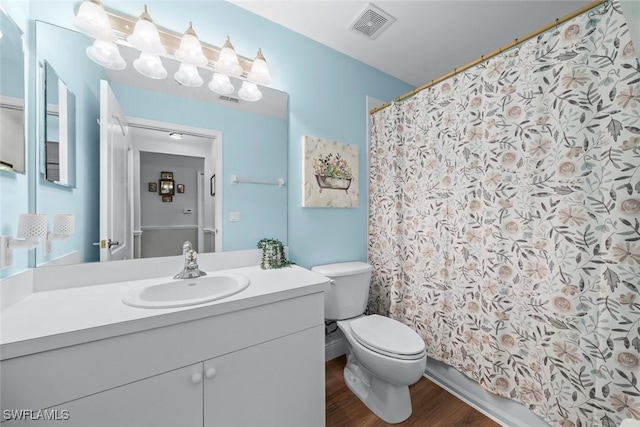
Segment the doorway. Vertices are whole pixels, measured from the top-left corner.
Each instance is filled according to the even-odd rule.
[[[134,258],[181,255],[183,241],[190,240],[200,253],[221,251],[222,238],[221,222],[222,210],[222,184],[214,177],[222,175],[222,136],[221,132],[135,118],[128,118],[133,156],[133,210]]]

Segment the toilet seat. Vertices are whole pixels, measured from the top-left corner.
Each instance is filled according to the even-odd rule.
[[[425,345],[421,337],[407,326],[397,321],[390,318],[374,314],[358,318],[350,322],[351,330],[355,339],[365,347],[377,353],[393,358],[407,360],[413,360],[421,358],[425,355]]]

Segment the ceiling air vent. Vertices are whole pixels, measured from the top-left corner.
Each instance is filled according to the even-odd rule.
[[[374,40],[395,21],[396,19],[376,6],[370,3],[358,16],[350,28],[357,33],[368,39]]]
[[[218,99],[229,102],[238,103],[240,99],[236,98],[223,95],[222,95],[218,97],[220,98]]]

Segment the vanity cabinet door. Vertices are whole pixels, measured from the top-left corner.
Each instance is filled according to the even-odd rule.
[[[47,421],[33,421],[29,424],[25,423],[7,424],[12,425],[52,425],[85,427],[89,426],[96,427],[142,427],[146,426],[187,427],[201,427],[203,411],[202,392],[203,394],[202,363],[192,365],[91,395],[65,404],[58,405],[50,410],[57,410],[58,418],[63,418],[63,410],[68,411],[68,419],[55,422]]]
[[[325,425],[324,350],[324,329],[321,325],[306,330],[209,360],[204,362],[204,427],[258,426],[265,427],[309,427]]]

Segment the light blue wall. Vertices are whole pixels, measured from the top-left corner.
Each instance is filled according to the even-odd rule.
[[[231,185],[230,178],[231,174],[258,180],[273,180],[287,175],[286,149],[287,145],[287,121],[212,104],[112,83],[112,88],[125,115],[140,118],[220,131],[223,133],[223,162],[224,166],[223,187],[223,236],[222,249],[226,251],[253,248],[262,237],[273,237],[287,243],[287,191],[276,186],[244,185]],[[241,212],[241,221],[232,223],[228,221],[231,210]],[[272,224],[270,236],[264,236],[265,224]]]
[[[76,188],[66,188],[45,180],[42,171],[43,153],[38,150],[38,158],[36,212],[49,214],[50,229],[52,229],[54,213],[70,213],[75,215],[76,225],[74,234],[67,240],[53,242],[51,255],[45,257],[41,251],[37,251],[37,265],[52,260],[76,250],[80,252],[80,259],[85,262],[99,261],[99,250],[91,243],[99,241],[99,150],[99,127],[97,123],[99,116],[99,76],[106,76],[103,68],[94,63],[85,55],[69,57],[68,52],[83,52],[92,42],[82,34],[53,26],[43,22],[35,22],[36,40],[37,61],[32,62],[36,68],[45,59],[55,71],[58,77],[76,97],[76,139],[75,160]],[[39,6],[32,4],[31,19],[48,19],[46,12]],[[37,80],[33,82],[38,91],[42,90],[40,79],[44,76],[39,68]],[[36,120],[39,124],[44,119],[38,116],[45,113],[38,110]]]
[[[274,81],[271,86],[289,93],[290,117],[288,135],[288,234],[274,229],[274,237],[287,234],[291,260],[307,268],[322,263],[366,259],[367,226],[366,207],[366,95],[383,100],[389,100],[412,89],[409,85],[347,56],[224,1],[184,1],[178,2],[158,0],[127,2],[113,0],[104,5],[137,17],[145,4],[149,3],[150,13],[159,25],[181,32],[191,20],[201,39],[219,46],[228,34],[240,55],[251,57],[260,46],[267,58]],[[360,207],[356,209],[301,208],[301,139],[303,135],[311,135],[358,145],[360,149]],[[31,1],[31,16],[68,27],[76,2],[69,1]],[[244,220],[224,230],[234,233],[233,226],[239,227],[238,234],[248,236],[247,241],[255,242],[255,238],[246,227]],[[196,111],[191,111],[195,121],[201,123],[207,120]],[[238,208],[245,212],[250,211],[260,203],[255,199],[250,206]],[[255,161],[276,161],[284,159],[271,159],[255,156]],[[234,159],[236,154],[225,152],[225,161]],[[237,131],[252,136],[252,129],[245,128]],[[247,187],[238,186],[231,190],[244,191]],[[263,197],[276,197],[264,191]],[[206,127],[193,122],[193,126]],[[226,207],[225,218],[230,210]],[[226,250],[235,248],[225,245]]]
[[[0,234],[16,237],[18,217],[20,213],[30,212],[30,194],[34,194],[28,190],[34,184],[30,178],[30,174],[33,169],[33,150],[27,150],[26,157],[26,174],[17,174],[0,171]],[[29,3],[19,1],[2,1],[2,7],[24,34],[28,34]],[[33,251],[19,250],[14,251],[13,265],[6,269],[0,270],[0,278],[4,278],[25,270],[29,267],[29,259]],[[27,126],[25,137],[28,142],[32,137],[32,133]],[[27,86],[25,90],[28,101],[31,95]],[[30,52],[26,51],[25,56],[28,60]],[[27,117],[29,113],[28,109],[29,104],[27,101]],[[29,39],[25,38],[25,44]]]
[[[180,2],[181,7],[173,7],[174,2],[158,1],[146,1],[153,19],[160,25],[182,32],[190,20],[201,39],[219,46],[229,34],[238,54],[251,57],[260,46],[269,64],[274,81],[271,86],[289,93],[290,118],[289,125],[288,173],[288,239],[291,260],[305,267],[324,263],[366,259],[367,230],[366,167],[366,95],[383,100],[389,100],[409,91],[413,87],[373,68],[230,3],[221,1],[201,2],[196,1]],[[360,172],[360,206],[356,209],[301,208],[301,139],[303,135],[312,135],[359,146]],[[128,2],[105,3],[127,14],[138,16],[145,2]]]
[[[269,65],[274,82],[271,86],[289,93],[288,220],[288,238],[291,260],[305,267],[331,262],[358,260],[365,261],[367,250],[367,230],[366,111],[366,95],[383,100],[390,100],[409,91],[413,87],[347,56],[227,2],[188,2],[188,7],[172,8],[170,2],[152,1],[148,3],[154,20],[160,25],[181,31],[191,19],[200,38],[214,44],[220,45],[226,35],[230,35],[236,51],[245,56],[252,56],[258,47],[262,49]],[[360,146],[360,207],[356,209],[336,209],[302,208],[301,140],[303,135],[311,135]],[[139,15],[144,2],[113,3],[113,7],[131,15]]]

